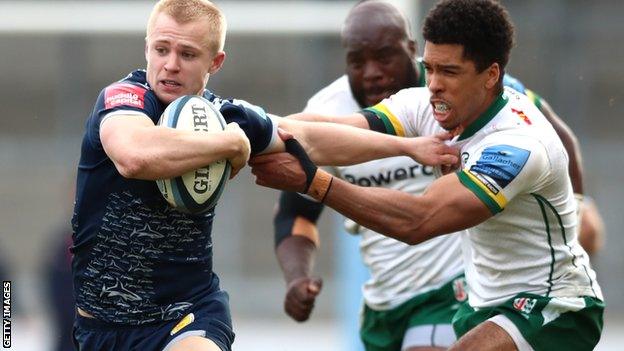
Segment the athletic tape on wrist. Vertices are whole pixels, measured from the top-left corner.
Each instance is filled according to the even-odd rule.
[[[317,171],[310,185],[306,194],[310,196],[316,200],[322,203],[325,199],[333,181],[333,176],[321,169],[317,169]]]
[[[296,139],[292,138],[285,141],[285,147],[286,151],[298,159],[306,175],[306,187],[303,192],[318,201],[323,202],[331,186],[333,178],[330,174],[320,169],[312,162],[304,149]]]
[[[285,148],[288,153],[292,155],[299,160],[299,164],[300,163],[306,176],[306,187],[303,192],[306,193],[310,187],[315,175],[318,168],[310,159],[306,152],[301,145],[296,139],[293,138],[285,140]]]

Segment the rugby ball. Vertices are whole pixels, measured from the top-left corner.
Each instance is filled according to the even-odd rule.
[[[214,207],[221,194],[230,175],[231,167],[227,160],[220,160],[177,177],[169,179],[157,180],[157,185],[161,193],[168,203],[178,210],[188,213],[196,214],[208,211]],[[218,109],[209,101],[201,96],[187,95],[179,98],[170,103],[161,116],[158,125],[176,129],[204,133],[224,130],[226,123]]]

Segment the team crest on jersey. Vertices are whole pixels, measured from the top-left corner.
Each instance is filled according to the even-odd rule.
[[[105,93],[105,108],[108,109],[120,106],[129,106],[139,108],[144,108],[144,99],[146,90],[143,88],[132,84],[124,83],[118,83],[106,88]]]
[[[468,298],[467,289],[467,285],[464,277],[461,278],[458,278],[453,281],[452,284],[455,297],[456,300],[461,302],[466,300]]]
[[[516,113],[526,124],[531,125],[532,123],[531,121],[525,113],[521,110],[517,110],[513,108],[511,108],[512,112]]]
[[[530,151],[512,146],[506,145],[496,145],[484,149],[478,161],[474,165],[470,167],[470,172],[478,179],[489,189],[494,193],[498,192],[498,187],[503,188],[513,181],[520,172],[526,163],[530,155]]]
[[[516,298],[513,303],[513,307],[518,311],[527,314],[531,313],[532,310],[535,306],[537,302],[537,299],[531,298]]]

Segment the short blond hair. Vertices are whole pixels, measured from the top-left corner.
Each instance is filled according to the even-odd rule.
[[[160,13],[166,14],[172,17],[178,23],[183,24],[197,20],[206,19],[208,20],[209,31],[210,35],[206,38],[205,43],[210,50],[214,53],[223,50],[225,40],[227,24],[225,17],[219,8],[211,2],[207,0],[160,0],[155,5],[151,13],[148,21],[146,33],[147,37],[151,35],[155,21]]]

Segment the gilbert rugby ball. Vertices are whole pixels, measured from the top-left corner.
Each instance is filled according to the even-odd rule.
[[[214,207],[221,194],[230,175],[231,167],[227,160],[221,160],[182,175],[178,177],[156,181],[160,192],[170,205],[181,211],[194,214],[208,211]],[[209,101],[203,97],[191,95],[181,97],[170,103],[161,116],[158,125],[164,126],[181,130],[193,131],[199,133],[205,133],[225,130],[226,122],[218,109]]]

